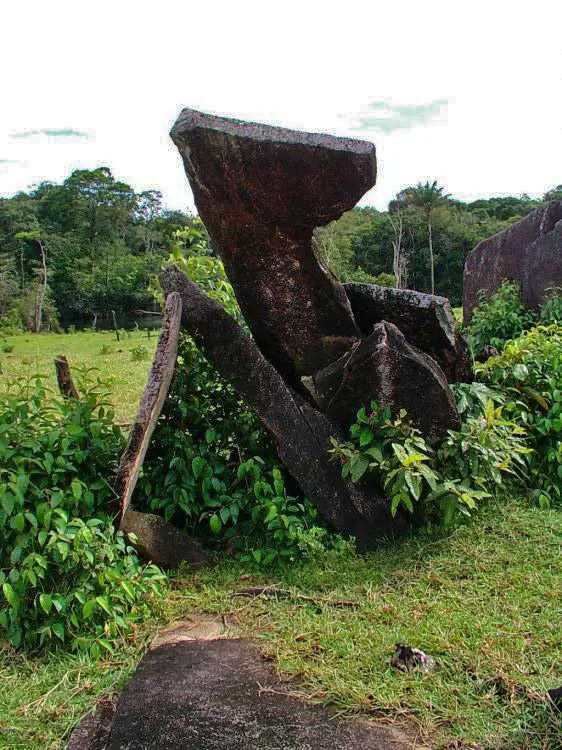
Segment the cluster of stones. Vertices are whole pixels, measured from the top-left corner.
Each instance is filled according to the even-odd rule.
[[[177,291],[182,299],[182,322],[221,372],[254,409],[275,440],[281,459],[330,524],[369,545],[401,521],[390,517],[387,500],[375,489],[344,482],[329,456],[330,436],[345,436],[360,407],[375,401],[394,410],[404,409],[429,440],[437,440],[460,422],[448,381],[471,379],[467,348],[457,332],[449,303],[445,298],[366,284],[341,285],[317,259],[312,249],[312,230],[339,217],[376,183],[376,148],[369,142],[294,131],[222,118],[185,109],[170,133],[182,157],[197,207],[219,254],[253,338],[247,337],[235,322],[176,268],[167,269],[161,280],[166,295]]]

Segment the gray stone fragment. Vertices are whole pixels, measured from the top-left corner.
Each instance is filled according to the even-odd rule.
[[[453,396],[442,371],[432,358],[409,344],[399,329],[391,323],[384,321],[374,326],[372,333],[358,344],[348,353],[314,376],[314,386],[320,406],[327,415],[342,426],[348,426],[355,421],[358,410],[362,407],[369,408],[371,401],[376,401],[384,407],[389,406],[394,413],[404,408],[413,422],[430,441],[436,441],[444,437],[448,429],[459,429],[460,420]]]
[[[357,323],[364,334],[369,335],[372,331],[374,325],[384,320],[397,326],[404,335],[409,344],[416,347],[432,357],[437,361],[449,382],[470,382],[472,377],[470,356],[466,342],[460,334],[448,298],[422,293],[417,291],[393,288],[364,283],[346,283],[344,287],[352,308]]]
[[[184,532],[169,523],[163,518],[153,514],[137,512],[129,508],[122,519],[121,528],[126,534],[134,534],[135,538],[134,545],[140,556],[164,569],[176,569],[183,561],[193,566],[203,565],[209,559],[199,543]]]

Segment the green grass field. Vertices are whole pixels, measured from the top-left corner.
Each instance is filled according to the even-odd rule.
[[[546,699],[545,689],[562,685],[562,570],[560,547],[562,540],[562,510],[540,510],[523,499],[512,498],[489,506],[465,525],[442,537],[421,535],[367,555],[325,555],[316,561],[266,573],[228,558],[205,570],[178,572],[167,595],[153,605],[153,617],[106,660],[95,662],[80,654],[57,653],[30,657],[0,647],[0,747],[15,750],[61,750],[72,727],[100,696],[115,693],[125,684],[156,628],[195,612],[220,613],[233,634],[251,636],[281,672],[293,681],[287,686],[312,701],[334,704],[342,711],[390,722],[406,721],[419,729],[422,738],[431,748],[558,750],[562,745],[560,718]],[[118,344],[112,333],[18,336],[0,342],[1,387],[18,374],[47,371],[55,388],[52,358],[65,353],[73,366],[97,367],[111,382],[118,419],[129,420],[136,410],[151,358],[133,363],[130,350],[141,343],[152,351],[156,338],[137,335]],[[439,663],[434,673],[400,673],[389,666],[395,642],[404,641],[433,655]],[[233,592],[252,586],[280,587],[293,593],[290,598],[279,600],[264,596],[253,599],[234,597]],[[337,599],[353,602],[353,607],[332,606]],[[1,345],[13,346],[12,352],[1,352]],[[101,355],[103,345],[113,350]]]
[[[179,573],[166,597],[154,605],[154,617],[107,660],[94,663],[80,655],[58,654],[35,659],[7,651],[0,655],[0,747],[27,750],[60,750],[73,725],[103,695],[115,693],[128,680],[149,639],[160,625],[181,619],[194,612],[220,613],[234,634],[250,636],[291,682],[287,688],[315,702],[335,704],[340,710],[390,722],[415,724],[430,748],[558,750],[562,742],[560,718],[546,699],[545,690],[562,684],[561,635],[562,567],[560,561],[562,512],[539,510],[522,501],[513,500],[486,510],[469,524],[442,538],[417,538],[372,554],[342,558],[326,556],[316,562],[265,575],[230,559],[204,571]],[[439,660],[434,674],[405,674],[392,669],[389,662],[396,641],[404,641],[427,651]],[[251,586],[278,586],[295,593],[294,598],[279,600],[263,596],[256,599],[235,598],[232,593]],[[330,606],[330,599],[357,602],[355,608]],[[301,592],[317,602],[297,599]]]
[[[157,339],[158,332],[152,332],[150,338],[143,332],[121,333],[121,341],[117,342],[115,332],[82,332],[67,334],[23,334],[0,338],[0,389],[5,389],[16,378],[45,373],[49,387],[57,388],[53,359],[62,353],[67,356],[76,380],[79,380],[80,370],[94,368],[110,387],[117,422],[127,422],[134,418],[146,380]],[[133,361],[132,348],[145,347],[144,359]]]

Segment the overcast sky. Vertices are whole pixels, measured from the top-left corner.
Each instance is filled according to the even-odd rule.
[[[0,7],[2,91],[0,101],[0,195],[8,195],[45,179],[59,181],[73,169],[104,165],[137,189],[161,189],[168,207],[193,208],[192,197],[168,131],[182,107],[188,106],[216,113],[303,129],[369,139],[376,143],[379,163],[378,184],[361,202],[383,208],[399,189],[414,182],[437,179],[454,196],[466,200],[493,195],[527,193],[539,195],[562,180],[562,3],[552,0],[536,0],[532,3],[496,0],[402,2],[303,0],[221,2],[217,0],[83,2],[4,0]]]

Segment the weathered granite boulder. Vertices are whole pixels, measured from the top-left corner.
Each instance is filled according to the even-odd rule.
[[[395,412],[401,409],[406,409],[411,419],[431,442],[443,438],[448,429],[456,429],[461,425],[455,402],[442,370],[430,356],[410,345],[397,327],[391,323],[384,321],[374,326],[372,333],[339,359],[313,376],[316,397],[323,411],[341,426],[347,426],[354,421],[358,410],[363,406],[369,407],[372,400],[389,407]]]
[[[469,323],[474,308],[477,304],[480,290],[489,295],[498,289],[504,279],[517,282],[521,286],[523,302],[531,307],[542,303],[549,288],[562,287],[562,200],[555,200],[533,211],[527,216],[503,231],[481,242],[466,258],[464,273],[463,313],[465,324]]]
[[[368,335],[372,332],[373,326],[384,320],[397,326],[404,335],[409,344],[420,349],[437,361],[449,382],[472,382],[471,362],[467,344],[458,331],[449,300],[444,297],[421,293],[417,291],[385,287],[364,283],[346,283],[344,287],[357,323],[363,334]]]
[[[352,207],[376,181],[375,146],[369,142],[301,132],[212,116],[184,108],[172,130],[171,136],[181,154],[199,212],[223,261],[245,318],[262,352],[285,378],[300,389],[299,376],[310,374],[342,355],[360,337],[344,289],[319,263],[310,247],[314,227],[330,222]]]

